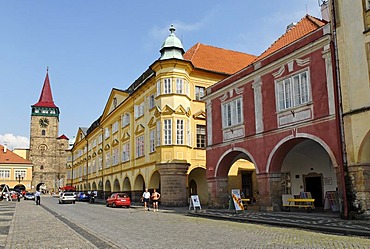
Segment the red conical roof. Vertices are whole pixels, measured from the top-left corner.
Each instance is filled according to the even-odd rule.
[[[45,80],[43,86],[41,94],[38,102],[34,105],[32,106],[44,107],[48,107],[57,108],[57,107],[54,103],[52,95],[48,73],[49,72],[47,72]]]

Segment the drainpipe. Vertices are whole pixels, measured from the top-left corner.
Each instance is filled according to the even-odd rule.
[[[331,1],[332,7],[332,25],[333,37],[332,41],[334,49],[335,70],[336,80],[335,79],[337,90],[337,96],[336,100],[338,108],[339,115],[338,116],[339,121],[340,137],[341,141],[340,142],[341,147],[343,164],[340,168],[341,172],[341,180],[343,188],[343,196],[344,211],[343,215],[347,220],[348,216],[348,205],[346,185],[345,174],[345,169],[347,170],[348,163],[347,160],[347,156],[345,140],[344,128],[342,99],[341,90],[340,76],[339,65],[339,59],[337,43],[337,39],[336,28],[337,30],[336,22],[336,18],[335,5],[334,1]]]

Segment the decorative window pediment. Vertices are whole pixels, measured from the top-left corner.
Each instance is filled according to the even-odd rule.
[[[128,132],[124,132],[124,133],[121,139],[122,142],[126,141],[130,139],[130,134]]]
[[[143,125],[139,124],[139,126],[138,124],[135,130],[135,135],[139,134],[143,132],[144,132],[145,128]]]
[[[176,114],[186,115],[187,112],[186,112],[185,108],[181,105],[177,107],[175,111]]]
[[[101,153],[102,155],[103,150],[100,148],[98,151],[99,156]]]
[[[163,108],[162,113],[164,115],[171,115],[175,112],[172,108],[167,105]]]
[[[195,119],[206,120],[206,112],[202,110],[198,112],[193,115],[194,120]]]
[[[97,153],[95,151],[92,156],[93,158],[97,156]]]
[[[155,117],[159,117],[161,115],[161,111],[157,105],[155,108],[154,115]]]
[[[115,146],[119,144],[119,141],[116,139],[115,138],[112,142],[112,146]]]
[[[156,122],[154,118],[152,117],[148,123],[148,127],[151,128],[155,126],[156,126]]]
[[[104,150],[109,150],[110,148],[110,146],[111,145],[107,144],[104,146]]]

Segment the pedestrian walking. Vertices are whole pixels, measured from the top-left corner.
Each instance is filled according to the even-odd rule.
[[[40,205],[41,197],[40,199],[40,194],[41,194],[39,190],[36,190],[35,196],[36,198],[36,205]]]
[[[154,212],[157,211],[158,211],[158,202],[161,195],[158,193],[156,189],[154,189],[151,197],[152,199]]]
[[[147,209],[149,212],[149,202],[151,195],[149,191],[148,192],[148,188],[145,188],[145,192],[143,192],[142,198],[144,202],[144,208],[145,212]]]

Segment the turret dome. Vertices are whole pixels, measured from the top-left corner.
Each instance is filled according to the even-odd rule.
[[[169,29],[171,33],[170,34],[163,43],[161,49],[160,48],[161,55],[160,60],[175,58],[179,59],[183,59],[183,55],[185,52],[182,43],[179,38],[176,38],[174,25],[171,25],[170,29]]]

